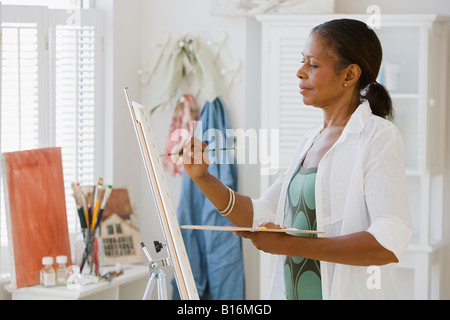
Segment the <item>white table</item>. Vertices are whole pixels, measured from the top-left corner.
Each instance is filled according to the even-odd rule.
[[[117,300],[142,299],[149,279],[149,268],[145,265],[123,265],[124,273],[117,277],[113,278],[111,282],[103,280],[94,284],[82,285],[80,289],[69,289],[66,287],[58,287],[46,288],[41,285],[38,285],[16,289],[12,288],[10,284],[6,285],[5,288],[11,295],[12,300]]]

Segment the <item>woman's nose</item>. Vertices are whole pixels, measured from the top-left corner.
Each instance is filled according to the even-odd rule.
[[[296,73],[297,78],[301,79],[305,79],[306,78],[306,74],[303,69],[303,64],[300,68],[299,70],[298,68],[297,75]]]

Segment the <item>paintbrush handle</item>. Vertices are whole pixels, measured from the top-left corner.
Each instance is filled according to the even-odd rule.
[[[228,148],[223,148],[207,149],[203,149],[202,152],[209,152],[220,151],[233,150],[238,149],[235,147],[232,147]],[[160,154],[160,156],[164,156],[179,155],[179,156],[183,155],[183,151],[179,151],[181,152],[170,153],[166,153]]]

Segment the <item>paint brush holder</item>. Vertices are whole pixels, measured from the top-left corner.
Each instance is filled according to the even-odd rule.
[[[96,228],[93,232],[90,227],[82,230],[83,234],[84,244],[84,249],[82,261],[80,267],[82,274],[94,275],[98,277],[101,275],[101,271],[103,256],[103,243],[100,234],[100,228]]]

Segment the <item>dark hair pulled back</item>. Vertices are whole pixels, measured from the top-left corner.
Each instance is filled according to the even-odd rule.
[[[352,64],[358,65],[361,70],[361,75],[358,83],[361,100],[368,99],[373,114],[388,119],[393,119],[393,110],[391,98],[384,86],[376,82],[376,79],[380,69],[382,58],[382,49],[381,44],[375,32],[363,22],[357,20],[347,19],[339,19],[326,22],[312,29],[311,34],[319,35],[322,39],[328,43],[337,60],[337,72]]]

